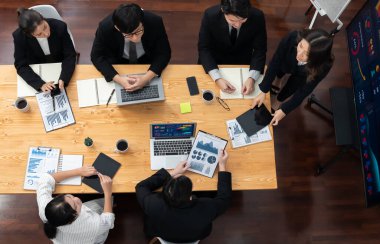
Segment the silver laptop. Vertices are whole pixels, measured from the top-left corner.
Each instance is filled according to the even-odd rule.
[[[175,168],[180,161],[186,160],[191,150],[194,139],[196,128],[196,123],[175,123],[171,124],[151,124],[150,127],[151,134],[150,145],[150,150],[151,170],[158,170],[162,168],[169,169]]]
[[[156,77],[150,81],[149,85],[148,85],[141,89],[133,92],[128,92],[119,84],[115,82],[115,88],[117,101],[117,105],[126,105],[143,103],[150,102],[160,101],[165,100],[162,79],[161,77]]]

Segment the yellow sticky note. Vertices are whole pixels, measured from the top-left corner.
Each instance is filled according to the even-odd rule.
[[[180,109],[182,114],[186,113],[190,113],[192,110],[191,111],[191,106],[190,102],[185,102],[187,103],[180,103]]]

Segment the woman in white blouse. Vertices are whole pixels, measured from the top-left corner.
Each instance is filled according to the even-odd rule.
[[[85,166],[81,168],[67,171],[58,172],[53,174],[44,174],[39,181],[37,191],[37,200],[39,211],[39,215],[44,224],[44,229],[46,236],[55,243],[66,243],[73,244],[78,243],[83,244],[104,243],[108,235],[109,229],[113,229],[115,217],[112,211],[112,179],[105,175],[99,174],[93,166]],[[55,188],[55,183],[74,176],[86,176],[98,175],[104,194],[104,199],[98,199],[83,203],[80,199],[70,194],[60,195],[53,198],[52,194]]]

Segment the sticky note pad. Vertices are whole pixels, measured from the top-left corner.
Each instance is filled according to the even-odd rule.
[[[182,114],[189,113],[193,110],[191,110],[191,106],[190,102],[185,102],[187,103],[180,103],[180,109]]]

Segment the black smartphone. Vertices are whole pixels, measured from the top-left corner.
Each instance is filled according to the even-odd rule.
[[[189,91],[191,96],[196,95],[200,94],[199,93],[199,91],[196,79],[194,76],[190,76],[192,77],[187,77],[186,79]]]

